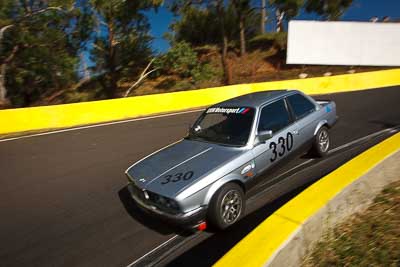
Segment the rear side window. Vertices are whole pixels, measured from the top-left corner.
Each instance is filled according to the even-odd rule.
[[[274,133],[284,128],[290,124],[290,119],[284,100],[279,100],[279,101],[272,103],[262,109],[259,122],[258,131],[272,130]]]
[[[299,94],[295,94],[288,97],[288,100],[293,110],[296,119],[300,119],[312,112],[315,111],[315,105],[309,100],[303,96]]]

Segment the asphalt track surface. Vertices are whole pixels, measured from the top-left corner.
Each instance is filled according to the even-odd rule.
[[[262,186],[250,201],[248,215],[232,228],[220,233],[204,232],[193,234],[182,234],[180,230],[151,219],[140,212],[130,200],[125,189],[126,181],[124,170],[132,163],[146,155],[184,136],[189,125],[200,113],[191,113],[78,130],[0,142],[0,266],[126,266],[136,261],[136,265],[207,266],[214,262],[271,213],[304,188],[298,189],[271,203],[263,202]],[[383,89],[317,96],[316,99],[333,99],[336,103],[340,120],[331,131],[332,148],[339,148],[326,159],[321,161],[310,159],[305,156],[291,160],[289,164],[276,171],[273,175],[290,175],[302,177],[310,182],[321,177],[341,164],[394,132],[386,129],[400,126],[400,86]],[[363,139],[358,139],[377,132],[381,134]],[[355,140],[359,140],[348,146],[343,145]],[[172,240],[160,247],[166,240]],[[285,172],[294,168],[290,173]]]

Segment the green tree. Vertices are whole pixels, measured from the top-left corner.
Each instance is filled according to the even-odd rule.
[[[265,0],[261,0],[261,9],[260,26],[260,34],[265,34],[265,26],[267,18],[267,14],[266,9],[267,1]]]
[[[210,44],[217,44],[220,42],[219,37],[220,36],[218,22],[214,10],[203,8],[188,7],[180,12],[180,19],[174,22],[170,26],[171,31],[172,29],[173,35],[172,42],[180,42],[182,41],[190,43],[193,46],[200,46]]]
[[[277,23],[277,32],[282,31],[283,27],[283,20],[289,20],[298,15],[299,12],[304,3],[304,0],[271,0],[270,3],[276,10]]]
[[[193,2],[189,0],[170,0],[170,5],[171,9],[180,15],[180,19],[171,25],[174,35],[174,41],[184,41],[188,42],[194,46],[198,46],[210,44],[217,44],[221,51],[221,60],[223,68],[224,80],[224,84],[231,84],[232,80],[229,63],[227,58],[228,44],[234,40],[239,40],[242,55],[246,52],[246,39],[253,37],[259,32],[259,13],[255,12],[249,5],[250,1],[238,0],[235,4],[231,1],[214,0],[212,1],[199,1]]]
[[[323,17],[324,19],[329,20],[339,20],[340,18],[347,9],[351,6],[353,1],[351,0],[307,0],[305,5],[305,9],[306,11],[311,13],[313,12]]]
[[[113,98],[117,96],[118,83],[122,78],[130,76],[134,77],[139,73],[141,68],[147,64],[152,54],[150,47],[150,43],[152,39],[149,33],[149,23],[143,12],[150,9],[159,7],[163,0],[143,0],[139,1],[135,0],[91,0],[90,2],[93,8],[97,25],[97,32],[91,53],[91,57],[95,64],[94,70],[99,76],[99,80],[106,98]]]
[[[4,104],[10,100],[15,106],[24,106],[32,104],[43,96],[68,85],[76,80],[75,66],[77,62],[76,57],[80,42],[75,39],[83,36],[75,33],[81,18],[72,0],[51,0],[47,1],[39,0],[3,0],[0,4],[0,102]],[[74,23],[71,22],[74,17]]]
[[[188,42],[194,46],[199,46],[211,44],[220,44],[220,30],[219,21],[217,17],[216,10],[211,8],[203,8],[189,7],[180,12],[180,19],[174,22],[170,25],[170,29],[173,31],[172,40],[177,42],[182,41]],[[235,8],[231,5],[229,5],[226,10],[225,27],[227,36],[229,40],[233,40],[238,39],[239,33],[239,26],[238,19]],[[255,25],[259,19],[257,12],[249,12],[245,20],[245,33],[246,37],[252,37],[258,34],[259,30],[257,25]]]
[[[215,12],[216,16],[216,23],[219,29],[219,43],[221,51],[221,62],[223,67],[224,79],[224,84],[231,84],[232,82],[230,67],[227,56],[228,50],[229,37],[228,32],[226,26],[228,5],[227,1],[221,0],[199,0],[195,1],[189,0],[170,0],[171,4],[170,6],[172,11],[177,12],[184,13],[186,9],[191,7],[200,8],[206,8]]]
[[[240,43],[240,53],[243,57],[246,53],[246,43],[245,28],[246,18],[249,17],[254,10],[251,6],[251,1],[249,0],[232,0],[232,4],[236,12],[239,26],[239,31],[240,39],[239,37]]]
[[[211,78],[212,74],[207,64],[202,63],[199,61],[197,53],[192,49],[190,44],[186,42],[183,41],[174,43],[172,47],[168,51],[168,52],[158,58],[157,59],[154,64],[158,70],[164,74],[169,75],[175,75],[181,78],[190,78],[193,83],[210,78]]]

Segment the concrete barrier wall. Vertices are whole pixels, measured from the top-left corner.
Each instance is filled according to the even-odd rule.
[[[271,215],[233,248],[214,265],[218,267],[233,266],[253,267],[260,266],[299,266],[304,256],[328,229],[351,214],[366,207],[382,189],[386,185],[399,179],[400,167],[400,132],[364,152],[310,186]]]
[[[158,114],[194,109],[207,106],[237,96],[253,92],[278,89],[298,89],[308,94],[322,94],[361,90],[396,85],[400,85],[400,69],[390,70],[315,78],[237,85],[214,88],[133,97],[117,99],[40,107],[0,110],[0,134],[50,129],[73,127],[81,125],[92,124]]]
[[[333,22],[311,21],[289,21],[288,38],[287,63],[293,64],[344,65],[390,66],[400,66],[400,55],[399,51],[400,43],[400,23],[382,23],[360,22]]]

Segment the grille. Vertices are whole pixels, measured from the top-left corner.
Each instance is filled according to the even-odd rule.
[[[145,190],[147,191],[144,191],[138,187],[133,183],[131,183],[132,193],[144,203],[150,205],[157,207],[159,210],[174,214],[178,212],[178,211],[167,207],[162,205],[157,201],[158,197],[158,195],[152,192]],[[145,197],[145,194],[149,195],[148,196],[148,198]]]

